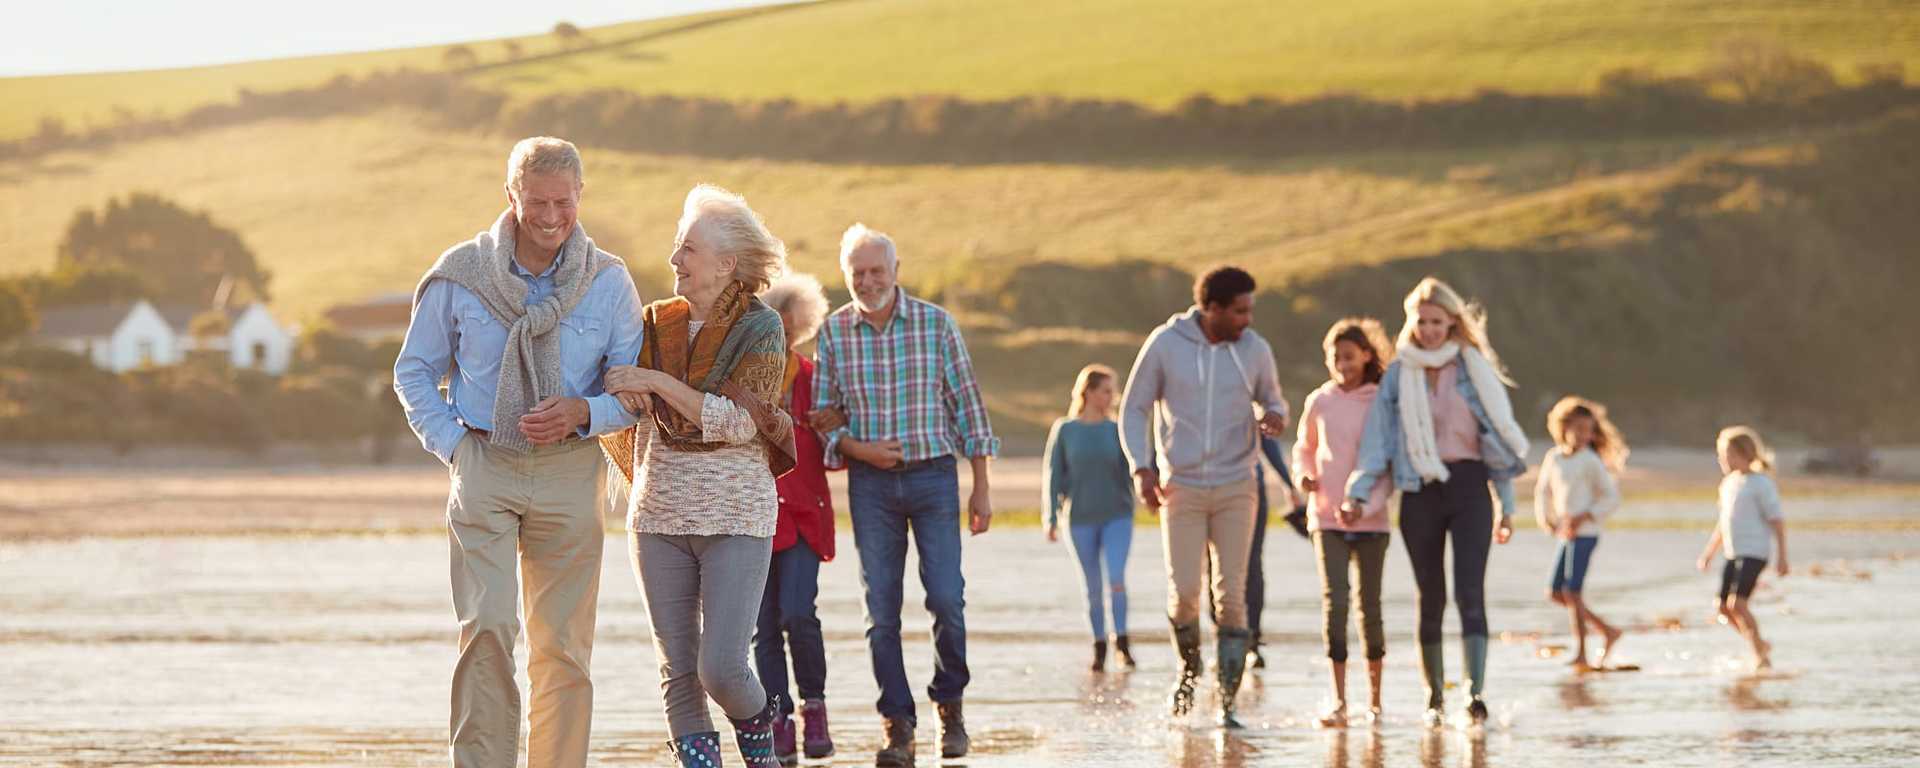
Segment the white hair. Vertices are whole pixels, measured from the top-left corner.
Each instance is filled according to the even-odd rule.
[[[761,296],[762,301],[771,308],[785,315],[790,314],[794,321],[793,336],[786,340],[790,347],[796,347],[812,339],[822,324],[829,308],[829,303],[820,280],[812,275],[804,273],[790,273],[774,282]]]
[[[517,193],[522,190],[522,180],[528,173],[566,173],[572,175],[576,189],[584,185],[583,161],[577,148],[573,143],[554,137],[540,136],[523,139],[515,145],[510,154],[507,166],[507,185]]]
[[[740,195],[710,184],[700,184],[687,194],[678,228],[682,233],[697,220],[703,219],[710,224],[708,231],[718,241],[713,245],[721,254],[735,256],[736,264],[732,278],[745,284],[752,293],[760,293],[788,269],[784,243],[770,232],[762,219]]]
[[[894,241],[885,233],[868,228],[865,224],[856,222],[845,231],[841,240],[840,261],[843,270],[847,267],[848,261],[852,253],[863,245],[878,244],[884,248],[890,267],[897,267],[898,258]]]

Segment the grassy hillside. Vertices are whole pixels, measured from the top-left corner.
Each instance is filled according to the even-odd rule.
[[[589,29],[594,46],[557,56],[552,36],[519,37],[526,60],[503,64],[505,40],[472,43],[483,65],[467,76],[477,84],[503,88],[523,98],[603,88],[726,99],[832,101],[934,94],[991,99],[1043,94],[1168,106],[1199,92],[1230,101],[1252,96],[1298,97],[1338,91],[1390,98],[1453,96],[1489,87],[1524,92],[1586,91],[1605,70],[1630,66],[1665,72],[1693,71],[1726,40],[1745,36],[1773,40],[1832,65],[1846,78],[1861,64],[1896,63],[1920,71],[1920,6],[1896,0],[1830,0],[1813,5],[1799,0],[1492,0],[1307,2],[1303,0],[1099,0],[830,0],[796,8],[734,11]],[[226,101],[242,88],[264,91],[314,84],[335,76],[398,67],[440,69],[446,46],[161,71],[0,79],[0,141],[28,135],[49,115],[76,127],[113,120],[118,115],[172,115],[211,101]]]

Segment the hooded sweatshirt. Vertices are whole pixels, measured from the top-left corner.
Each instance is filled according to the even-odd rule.
[[[1298,425],[1298,438],[1294,445],[1294,467],[1299,476],[1315,478],[1319,486],[1309,496],[1309,530],[1335,530],[1377,532],[1389,531],[1387,502],[1391,487],[1384,475],[1377,480],[1367,497],[1360,519],[1349,525],[1342,525],[1335,516],[1345,497],[1345,482],[1356,466],[1367,417],[1380,386],[1370,382],[1347,392],[1330,380],[1307,397]]]
[[[1196,307],[1175,315],[1149,335],[1129,375],[1119,424],[1130,469],[1157,468],[1161,480],[1195,488],[1210,488],[1254,478],[1258,418],[1268,412],[1287,414],[1269,345],[1250,327],[1232,342],[1210,343],[1202,330],[1200,309]]]

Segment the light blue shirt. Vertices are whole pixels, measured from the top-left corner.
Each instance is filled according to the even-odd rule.
[[[469,428],[493,431],[493,410],[508,328],[492,315],[471,291],[446,279],[429,282],[415,308],[394,372],[395,385],[409,424],[426,449],[450,465],[453,452]],[[629,426],[637,419],[603,389],[604,372],[612,366],[636,363],[642,338],[642,312],[636,289],[626,269],[615,267],[602,270],[574,310],[557,327],[562,366],[562,396],[586,398],[590,407],[590,421],[578,434],[589,438]],[[558,260],[538,277],[512,262],[513,273],[528,283],[527,305],[542,300],[553,292]],[[449,386],[444,397],[438,387],[444,379]]]

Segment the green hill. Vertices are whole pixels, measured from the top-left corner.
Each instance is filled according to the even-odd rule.
[[[1202,92],[1227,101],[1257,96],[1294,98],[1341,91],[1388,99],[1458,96],[1486,88],[1532,93],[1587,91],[1609,70],[1630,66],[1663,73],[1693,72],[1724,43],[1741,38],[1772,40],[1832,65],[1847,80],[1864,64],[1920,68],[1920,6],[1897,0],[1832,0],[1815,4],[1792,0],[1447,0],[1353,0],[1336,4],[1295,0],[1100,0],[828,0],[809,4],[717,13],[588,29],[586,45],[565,49],[550,35],[515,38],[522,60],[507,60],[507,39],[471,42],[479,66],[461,70],[476,85],[503,88],[522,98],[603,88],[735,100],[861,101],[932,94],[987,100],[1039,95],[1125,101],[1162,108]],[[410,49],[159,71],[0,79],[0,140],[30,135],[50,116],[72,129],[105,124],[129,116],[175,115],[205,103],[231,99],[242,89],[267,92],[390,68],[443,69],[447,45]]]

